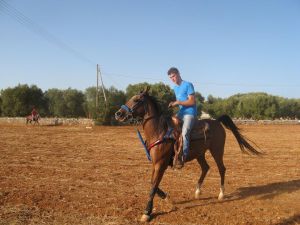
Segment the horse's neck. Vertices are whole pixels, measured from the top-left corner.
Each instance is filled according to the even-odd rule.
[[[160,138],[158,137],[160,136],[159,132],[157,128],[159,124],[159,113],[155,110],[153,105],[152,104],[148,104],[148,108],[147,112],[144,116],[144,125],[143,127],[145,136],[147,141],[150,142],[155,141]]]

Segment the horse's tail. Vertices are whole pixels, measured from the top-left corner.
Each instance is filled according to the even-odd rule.
[[[249,142],[250,140],[245,137],[239,132],[239,128],[235,125],[231,118],[227,115],[221,115],[217,120],[223,124],[227,129],[231,130],[235,137],[242,151],[249,154],[250,153],[254,155],[261,155],[262,153],[252,146]]]

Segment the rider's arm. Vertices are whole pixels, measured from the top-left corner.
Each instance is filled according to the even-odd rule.
[[[188,95],[188,99],[184,101],[178,101],[178,100],[169,104],[173,107],[179,105],[181,105],[187,107],[195,105],[196,101],[195,103],[195,96],[193,95]]]
[[[195,96],[193,95],[188,95],[188,99],[184,101],[176,101],[178,106],[179,105],[180,105],[188,107],[191,106],[195,105]]]

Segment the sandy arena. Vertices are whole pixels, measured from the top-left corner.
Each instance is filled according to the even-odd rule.
[[[0,224],[104,224],[111,225],[138,224],[145,207],[150,189],[151,166],[136,135],[134,127],[98,127],[88,128],[81,126],[52,126],[14,125],[2,123],[0,127]],[[209,153],[206,155],[211,168],[205,180],[199,201],[194,199],[195,186],[200,174],[200,168],[196,161],[186,164],[182,170],[168,169],[161,183],[160,187],[169,194],[173,202],[154,198],[154,215],[149,224],[163,225],[222,224],[235,225],[246,224],[300,224],[300,125],[240,125],[242,132],[268,154],[261,158],[242,154],[232,134],[227,131],[224,161],[226,167],[225,198],[222,202],[218,200],[220,178],[216,165]]]

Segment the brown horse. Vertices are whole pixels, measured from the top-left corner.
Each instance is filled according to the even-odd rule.
[[[28,115],[26,118],[26,124],[30,123],[30,125],[33,121],[35,126],[35,124],[39,124],[40,115],[38,113],[34,118],[32,115]]]
[[[209,169],[209,166],[205,158],[205,152],[209,150],[217,165],[221,179],[221,183],[220,192],[218,198],[221,201],[224,197],[224,182],[226,169],[223,162],[224,144],[225,144],[226,134],[222,124],[233,133],[242,151],[256,155],[262,154],[249,144],[245,138],[239,131],[229,116],[224,115],[216,120],[205,120],[209,125],[210,135],[207,140],[196,139],[191,141],[189,153],[188,157],[186,161],[190,161],[196,158],[201,167],[202,172],[197,184],[195,195],[196,199],[200,197],[200,188]],[[154,143],[158,140],[162,140],[168,129],[168,123],[166,118],[162,115],[161,116],[160,108],[155,98],[149,95],[148,89],[134,96],[115,113],[116,120],[123,122],[136,118],[142,118],[145,137],[147,143]],[[141,219],[143,222],[151,220],[150,219],[153,207],[153,200],[156,193],[161,198],[166,198],[166,193],[159,188],[163,175],[174,155],[174,140],[169,139],[165,139],[151,149],[150,154],[152,161],[152,170],[151,189],[148,202],[144,213]]]

